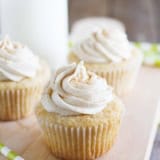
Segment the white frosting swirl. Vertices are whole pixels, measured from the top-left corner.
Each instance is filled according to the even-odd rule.
[[[53,81],[49,87],[52,91],[51,95],[47,92],[43,95],[42,99],[42,103],[45,109],[49,112],[55,112],[64,115],[68,115],[89,114],[95,114],[102,111],[113,98],[112,89],[111,87],[107,85],[106,81],[100,77],[99,77],[94,73],[87,71],[83,64],[83,62],[80,62],[76,67],[76,64],[72,64],[66,67],[62,68],[57,71]]]
[[[84,61],[93,63],[96,62],[100,63],[107,62],[114,62],[116,63],[129,58],[131,54],[131,47],[126,35],[125,32],[122,31],[118,29],[101,29],[96,32],[93,32],[89,37],[82,41],[77,44],[73,49],[73,53],[74,53],[78,56],[80,60],[84,60]]]
[[[39,60],[37,56],[35,56],[29,48],[17,42],[15,42],[11,41],[8,37],[5,37],[4,40],[0,41],[0,79],[1,81],[4,80],[19,81],[26,77],[31,78],[35,76],[38,68],[39,68]]]

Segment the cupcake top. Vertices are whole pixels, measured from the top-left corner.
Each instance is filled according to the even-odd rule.
[[[114,18],[106,17],[90,17],[88,18],[84,18],[79,20],[74,23],[71,29],[71,32],[70,39],[73,43],[77,43],[76,42],[81,40],[82,39],[87,36],[94,31],[95,31],[101,28],[109,28],[107,29],[111,28],[111,29],[113,28],[118,29],[122,31],[125,31],[125,27],[123,23],[120,21]]]
[[[86,38],[80,42],[75,45],[72,50],[72,52],[76,54],[80,60],[83,60],[90,63],[101,63],[112,62],[117,63],[123,60],[124,60],[128,59],[131,55],[131,46],[124,31],[122,31],[118,29],[100,29],[97,31],[92,33]]]
[[[47,111],[50,112],[54,112],[63,115],[69,115],[90,114],[95,114],[101,112],[106,106],[107,108],[107,104],[113,100],[112,88],[111,87],[107,85],[106,81],[100,77],[99,77],[94,73],[87,71],[83,64],[82,60],[78,65],[74,64],[71,64],[58,70],[57,71],[46,92],[43,96],[42,99],[42,104]]]
[[[0,80],[2,81],[4,80],[19,81],[25,78],[31,78],[35,76],[37,71],[39,67],[39,61],[38,57],[34,55],[30,49],[26,46],[25,46],[20,43],[12,41],[6,36],[3,40],[0,41]]]

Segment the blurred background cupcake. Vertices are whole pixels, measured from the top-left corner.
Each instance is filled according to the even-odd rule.
[[[72,64],[65,67],[60,68],[56,73],[54,77],[42,98],[42,102],[36,109],[36,113],[39,123],[43,130],[47,143],[51,149],[53,154],[57,157],[69,160],[71,159],[82,160],[89,160],[94,159],[100,156],[108,151],[112,146],[114,142],[118,132],[124,110],[124,107],[122,103],[112,92],[112,88],[108,85],[106,81],[92,72],[86,70],[86,69],[81,61],[79,64]]]
[[[82,40],[76,43],[71,50],[68,59],[70,63],[74,62],[78,63],[79,61],[83,60],[87,69],[94,72],[100,76],[106,79],[109,84],[110,85],[114,88],[115,92],[120,95],[127,93],[134,87],[135,79],[136,79],[139,68],[142,62],[142,56],[141,52],[132,45],[130,43],[127,38],[127,36],[124,30],[115,28],[109,28],[105,27],[107,28],[101,28],[97,29],[97,31],[92,32],[86,37]]]
[[[28,47],[18,42],[12,41],[7,36],[2,40],[0,42],[0,120],[15,120],[23,118],[28,116],[32,114],[34,110],[35,105],[38,103],[41,97],[42,92],[45,86],[48,82],[50,77],[50,71],[48,66],[45,62],[41,60],[35,55],[32,52]]]

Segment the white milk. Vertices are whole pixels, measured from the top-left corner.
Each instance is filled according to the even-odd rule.
[[[67,0],[1,0],[1,22],[2,36],[8,34],[11,38],[11,39],[19,41],[27,45],[36,53],[47,60],[52,68],[54,69],[66,63],[67,48],[68,32],[68,11]]]

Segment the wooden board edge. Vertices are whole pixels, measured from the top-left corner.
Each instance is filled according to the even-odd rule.
[[[159,99],[157,106],[157,108],[153,123],[152,127],[153,125],[149,139],[147,148],[145,153],[144,160],[150,160],[151,156],[151,154],[153,146],[157,131],[158,123],[159,125],[160,110],[160,101]]]

